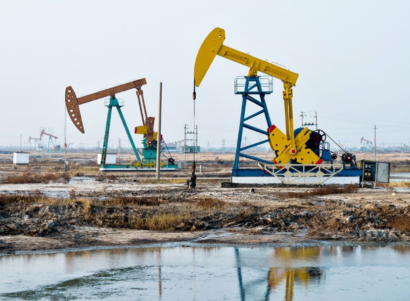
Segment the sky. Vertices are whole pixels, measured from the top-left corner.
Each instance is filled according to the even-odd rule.
[[[158,117],[159,82],[163,82],[162,132],[167,143],[183,139],[184,124],[193,125],[193,73],[196,54],[205,37],[216,27],[225,29],[226,37],[224,45],[283,66],[299,75],[293,98],[295,126],[301,126],[300,113],[306,112],[305,122],[314,122],[313,116],[317,111],[319,127],[335,140],[347,146],[358,146],[362,137],[373,141],[373,126],[377,125],[377,143],[387,145],[410,144],[409,92],[410,46],[410,32],[410,1],[328,1],[273,1],[212,0],[204,1],[167,1],[45,0],[0,0],[0,89],[2,96],[0,114],[0,145],[20,145],[20,135],[25,143],[30,137],[38,137],[42,127],[56,135],[62,143],[64,135],[65,106],[64,95],[66,86],[72,86],[78,97],[117,85],[145,77],[148,83],[143,88],[149,116]],[[196,120],[199,131],[199,146],[221,147],[223,138],[227,147],[236,145],[242,96],[233,94],[235,77],[247,75],[248,68],[217,56],[197,91]],[[99,99],[80,107],[86,134],[81,134],[67,117],[67,143],[91,145],[102,144],[107,114],[104,99]],[[274,92],[266,98],[272,122],[284,131],[284,109],[282,97],[282,82],[273,79]],[[135,91],[127,91],[117,95],[118,99],[126,101],[122,111],[130,129],[142,124]],[[109,145],[117,145],[120,138],[123,146],[127,146],[127,137],[117,114],[114,110]],[[249,144],[264,139],[258,134],[244,132]],[[260,118],[254,124],[263,128],[267,126]],[[134,140],[139,147],[141,136],[133,135]],[[249,114],[255,110],[249,106]]]

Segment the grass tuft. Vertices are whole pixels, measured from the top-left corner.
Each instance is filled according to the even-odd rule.
[[[159,215],[156,215],[146,218],[142,220],[141,221],[139,226],[138,229],[151,230],[157,230],[155,231],[164,230],[174,230],[176,226],[183,222],[184,220],[188,218],[188,216],[179,214],[163,214]]]
[[[407,216],[396,216],[398,217],[394,217],[390,222],[390,226],[395,229],[402,231],[400,232],[405,232],[409,233],[410,231],[410,218]]]
[[[95,179],[96,181],[100,181],[101,182],[105,180],[112,181],[114,181],[118,178],[114,175],[98,174]]]
[[[162,203],[161,202],[158,197],[145,197],[125,196],[115,196],[114,198],[107,200],[97,202],[99,203],[110,206],[133,206],[131,205],[138,206],[158,206]]]
[[[60,181],[65,183],[69,183],[70,177],[68,173],[51,173],[37,174],[29,172],[25,172],[18,175],[13,175],[5,177],[2,182],[4,184],[22,184],[43,183],[47,183],[51,182]]]
[[[199,199],[198,205],[200,208],[209,210],[210,209],[222,209],[226,204],[226,202],[217,199],[209,198]]]

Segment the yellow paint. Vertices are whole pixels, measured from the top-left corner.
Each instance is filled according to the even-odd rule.
[[[268,274],[268,285],[273,290],[278,290],[282,282],[285,282],[285,294],[284,301],[293,301],[295,280],[299,283],[307,287],[312,280],[307,267],[293,268],[291,267],[291,263],[296,260],[303,261],[311,261],[318,257],[320,253],[320,248],[299,248],[295,249],[285,248],[277,248],[275,251],[274,259],[284,263],[286,267],[282,268],[270,268]]]
[[[147,126],[143,125],[141,126],[137,126],[135,129],[135,133],[138,134],[143,134],[143,135],[147,134],[148,130]]]
[[[277,156],[273,161],[276,164],[288,164],[290,160],[295,160],[301,164],[317,164],[321,163],[319,157],[311,150],[306,147],[306,143],[310,137],[310,131],[308,128],[304,128],[298,135],[295,139],[295,147],[296,153],[294,154],[291,153],[291,142],[283,132],[278,128],[273,125],[270,130],[269,137],[269,142],[272,149],[276,152]]]
[[[257,72],[261,72],[277,78],[294,86],[298,78],[298,74],[268,62],[266,60],[262,60],[224,45],[223,44],[225,37],[225,31],[220,28],[215,28],[207,37],[202,44],[199,50],[196,58],[194,74],[195,84],[198,88],[214,59],[216,55],[218,55],[246,66],[250,68],[248,75],[251,76],[257,76]]]
[[[156,167],[156,163],[155,161],[151,162],[142,162],[134,161],[132,164],[133,167],[142,168],[154,168]],[[160,165],[162,167],[166,164],[163,162],[161,162]]]
[[[140,126],[135,127],[135,133],[138,134],[144,135],[148,134],[148,127],[144,125]],[[151,139],[155,140],[157,139],[157,135],[158,133],[154,131],[153,134],[153,138]]]
[[[292,87],[295,86],[298,78],[298,74],[278,66],[245,53],[239,51],[224,45],[223,44],[225,37],[225,31],[220,28],[216,28],[206,37],[199,50],[196,59],[194,73],[195,86],[199,87],[201,83],[216,55],[223,57],[245,66],[249,67],[248,77],[256,77],[258,72],[261,72],[276,78],[282,80],[284,84],[283,98],[285,103],[285,114],[287,139],[290,140],[290,146],[289,151],[293,150],[297,150],[294,134],[292,99],[293,94]]]

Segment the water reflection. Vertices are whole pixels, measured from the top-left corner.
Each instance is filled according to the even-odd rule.
[[[6,256],[0,257],[0,299],[18,299],[25,295],[32,299],[64,299],[67,293],[78,298],[98,299],[105,298],[120,300],[138,299],[161,300],[201,300],[205,299],[246,300],[292,300],[317,299],[344,300],[350,296],[345,294],[354,292],[357,300],[366,292],[367,286],[378,283],[376,290],[365,295],[368,300],[372,294],[380,299],[381,294],[391,292],[390,288],[394,286],[396,295],[406,291],[410,283],[410,246],[342,246],[259,248],[201,247],[150,248],[103,250],[37,255]],[[338,291],[342,282],[348,288]],[[333,290],[339,294],[333,295]]]
[[[322,249],[318,247],[310,247],[308,248],[277,248],[272,250],[272,259],[276,262],[281,262],[282,267],[270,267],[267,274],[266,286],[265,290],[259,290],[261,295],[258,299],[263,300],[269,300],[272,294],[279,295],[281,291],[284,291],[284,300],[289,301],[293,300],[295,282],[303,286],[308,286],[310,282],[320,280],[324,273],[320,267],[299,267],[295,268],[291,267],[293,262],[297,261],[308,262],[313,265],[319,257]],[[253,295],[248,298],[247,289],[251,289],[259,282],[265,282],[253,279],[248,283],[244,282],[242,272],[240,254],[240,249],[236,248],[235,251],[236,261],[238,266],[237,270],[241,301],[252,300],[257,296]],[[334,249],[330,248],[330,252]]]
[[[282,282],[286,282],[284,300],[289,301],[293,300],[293,296],[295,281],[304,286],[308,286],[311,281],[318,281],[323,275],[323,270],[318,267],[308,267],[292,268],[288,267],[286,268],[270,268],[268,276],[268,285],[270,289],[275,290],[275,289],[280,290],[280,285]],[[314,247],[310,248],[301,248],[297,249],[287,248],[281,248],[275,249],[274,258],[277,260],[285,262],[290,264],[293,260],[299,260],[313,262],[320,256],[321,249],[318,247]],[[329,254],[335,253],[335,250],[331,248]]]

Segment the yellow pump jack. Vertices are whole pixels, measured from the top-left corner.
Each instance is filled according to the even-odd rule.
[[[309,140],[310,132],[308,128],[304,128],[295,138],[294,133],[293,110],[292,104],[293,92],[292,87],[296,85],[298,74],[263,60],[257,58],[224,45],[225,35],[224,29],[216,28],[206,37],[199,50],[196,58],[194,76],[195,86],[198,88],[214,59],[216,55],[220,56],[246,66],[250,68],[248,73],[248,77],[257,77],[257,73],[261,72],[276,78],[282,80],[284,89],[283,96],[285,109],[286,131],[286,135],[273,124],[268,130],[270,147],[276,152],[277,156],[273,161],[276,164],[287,164],[291,159],[302,164],[320,164],[322,161],[314,152],[307,148],[305,143]]]

